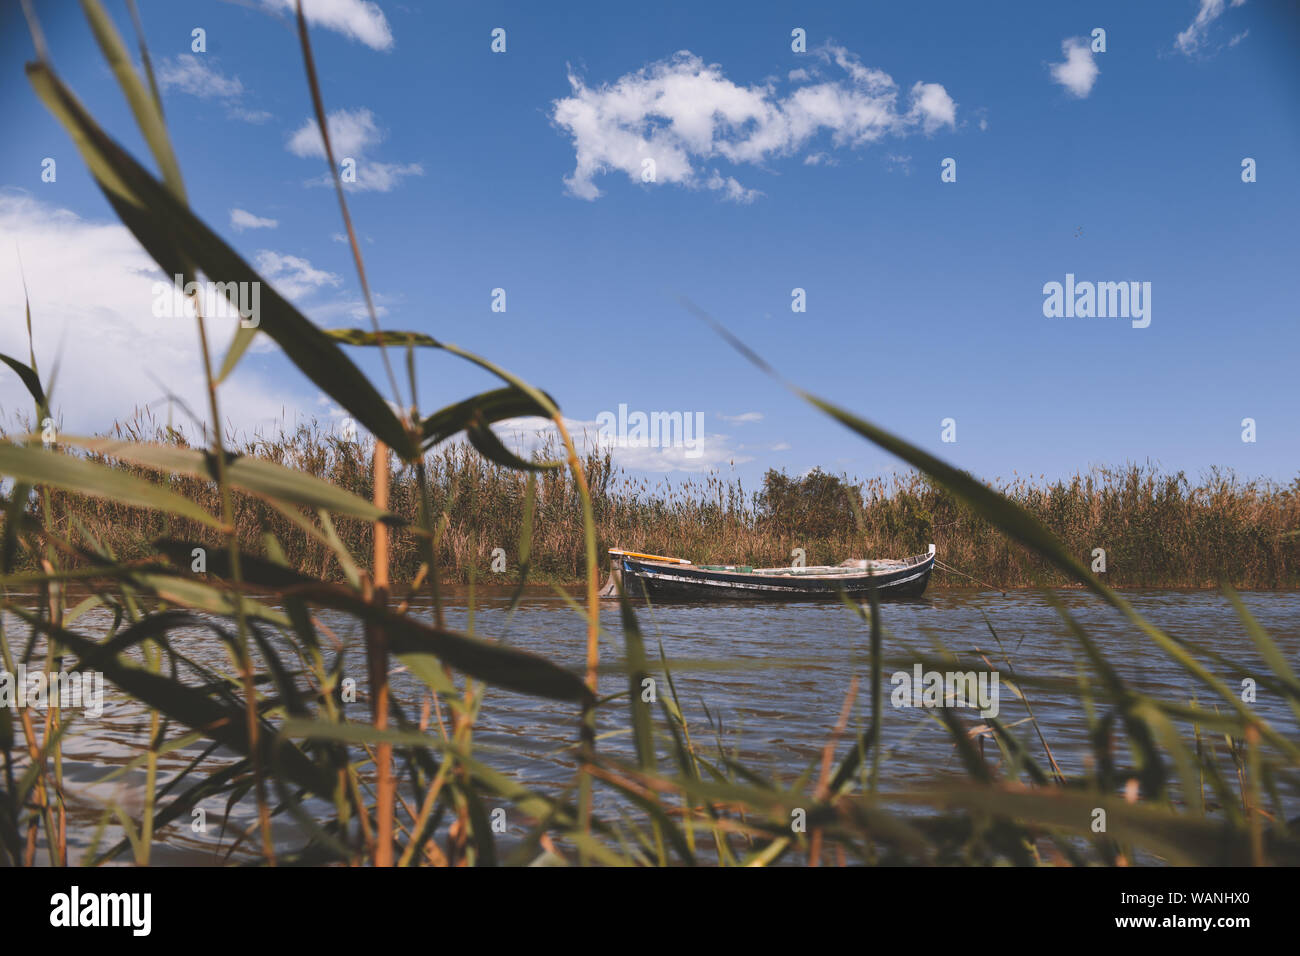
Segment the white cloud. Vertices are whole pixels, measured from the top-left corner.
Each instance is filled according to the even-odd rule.
[[[228,115],[232,118],[236,119],[256,125],[260,125],[267,122],[273,118],[273,114],[265,110],[249,109],[238,106],[230,106],[228,110]]]
[[[956,104],[941,84],[916,82],[911,89],[912,107],[909,115],[919,119],[925,132],[930,135],[944,126],[955,127],[956,117]]]
[[[919,130],[928,134],[956,124],[956,105],[942,84],[917,82],[909,89],[907,110],[899,108],[900,92],[889,74],[865,66],[844,48],[828,45],[815,54],[828,69],[832,63],[843,75],[836,79],[813,82],[814,70],[794,70],[788,77],[794,88],[780,94],[773,82],[743,87],[724,77],[721,68],[684,51],[598,87],[590,87],[573,72],[568,76],[573,95],[553,102],[552,121],[574,139],[576,167],[565,183],[570,194],[592,201],[602,195],[594,179],[611,171],[623,171],[633,182],[642,182],[643,160],[654,159],[655,182],[718,190],[729,199],[747,203],[760,194],[712,167],[709,161],[722,159],[734,164],[762,165],[772,158],[795,155],[820,137],[828,137],[835,148],[859,148],[889,136],[904,136]]]
[[[7,240],[0,252],[0,315],[23,316],[23,289],[15,246],[21,255],[31,300],[34,342],[42,380],[48,385],[53,367],[58,366],[52,400],[65,432],[84,433],[106,429],[115,419],[127,419],[135,408],[162,400],[160,417],[165,417],[165,393],[175,393],[197,416],[206,417],[207,400],[196,328],[192,319],[154,317],[155,285],[165,278],[126,228],[115,222],[91,221],[15,190],[0,191],[0,233]],[[301,396],[314,390],[304,379],[301,393],[277,381],[260,381],[242,367],[221,391],[222,416],[237,429],[273,428],[283,411],[303,406]],[[0,376],[0,402],[6,414],[30,411],[31,401],[14,375]],[[24,321],[0,322],[0,351],[26,359],[28,351]],[[207,324],[210,343],[217,360],[224,355],[236,323],[213,319]],[[187,421],[177,407],[176,424]]]
[[[163,92],[177,91],[203,99],[237,99],[243,95],[245,89],[238,77],[227,77],[208,61],[206,56],[202,59],[192,54],[182,54],[170,59],[165,59],[160,62],[157,74],[158,83]]]
[[[633,471],[650,472],[707,472],[731,465],[751,461],[752,457],[740,454],[737,446],[733,447],[726,435],[706,432],[698,443],[689,448],[684,445],[673,447],[647,447],[601,443],[600,425],[596,420],[585,421],[565,417],[564,423],[580,456],[590,451],[609,450],[616,466]],[[505,445],[521,457],[529,457],[535,449],[549,447],[552,454],[559,447],[558,434],[552,422],[541,417],[522,417],[505,420],[494,425],[493,429]]]
[[[363,298],[353,298],[319,304],[314,304],[311,308],[311,316],[314,321],[324,327],[328,327],[340,322],[350,320],[355,321],[368,320],[369,311]],[[388,296],[374,295],[376,317],[382,318],[389,314],[389,309],[382,302],[388,300]]]
[[[354,110],[340,109],[327,114],[327,120],[332,148],[336,157],[355,156],[363,153],[370,147],[382,141],[384,134],[378,127],[373,114],[369,109],[361,108]],[[304,158],[325,158],[326,154],[319,126],[315,119],[308,119],[289,139],[287,149],[295,155]]]
[[[1192,23],[1175,37],[1175,46],[1181,52],[1190,56],[1199,51],[1205,42],[1210,27],[1223,13],[1227,5],[1224,0],[1200,0],[1198,12]],[[1234,47],[1246,34],[1237,34],[1228,44]],[[1246,0],[1231,0],[1231,7],[1243,6]]]
[[[238,232],[247,229],[278,228],[278,220],[261,217],[239,208],[231,208],[230,213],[230,219],[231,227]]]
[[[890,153],[885,156],[885,160],[891,173],[896,168],[901,170],[904,174],[910,176],[912,156],[908,153],[907,155]]]
[[[394,37],[384,13],[377,4],[366,0],[304,0],[303,5],[305,16],[309,24],[338,32],[375,50],[390,50],[394,45]],[[296,0],[262,0],[263,6],[269,10],[296,18]]]
[[[744,187],[733,177],[724,177],[715,169],[705,184],[708,189],[722,192],[725,197],[732,201],[747,204],[764,194],[757,190]]]
[[[727,422],[734,425],[750,423],[761,421],[764,417],[761,412],[751,411],[732,416],[720,414],[717,416]]]
[[[1078,38],[1070,38],[1062,41],[1062,50],[1066,57],[1064,62],[1049,65],[1053,81],[1063,86],[1076,98],[1086,98],[1091,91],[1100,72],[1094,60],[1090,44],[1085,40]]]
[[[400,185],[402,181],[409,176],[423,176],[423,166],[417,163],[401,164],[386,163],[354,157],[357,161],[355,180],[342,182],[343,188],[350,192],[388,192]],[[333,187],[334,183],[331,175],[327,173],[304,181],[304,185],[311,187]]]
[[[323,287],[339,287],[342,282],[341,277],[334,273],[314,268],[308,259],[264,249],[257,252],[255,258],[255,267],[264,278],[271,282],[279,293],[289,299],[298,300]]]
[[[268,111],[244,107],[241,103],[246,91],[238,77],[226,76],[215,65],[215,60],[206,55],[199,57],[192,54],[181,54],[176,57],[160,61],[157,73],[158,82],[162,93],[176,92],[197,97],[203,100],[216,100],[224,103],[231,118],[260,125],[273,117]]]
[[[359,160],[355,182],[343,183],[348,190],[388,192],[397,187],[407,176],[423,176],[423,166],[418,163],[410,163],[406,164],[377,162],[372,160]],[[320,181],[314,181],[314,185],[332,185],[332,177],[322,177]]]
[[[370,191],[387,192],[397,187],[405,177],[424,175],[420,163],[387,163],[368,158],[370,149],[383,141],[386,135],[369,109],[359,108],[354,110],[342,109],[328,113],[327,120],[332,148],[337,161],[342,162],[349,157],[356,162],[356,179],[343,185],[351,191]],[[319,126],[314,119],[309,119],[289,137],[286,147],[294,155],[304,158],[324,158],[326,154]],[[309,186],[332,186],[333,178],[328,173],[305,181]]]

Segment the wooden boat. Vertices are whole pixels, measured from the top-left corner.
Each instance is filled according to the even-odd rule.
[[[898,560],[848,560],[837,566],[758,568],[733,565],[696,565],[685,559],[610,549],[610,576],[600,596],[615,597],[619,579],[630,597],[648,596],[658,600],[788,600],[839,599],[841,594],[864,600],[874,588],[882,600],[919,597],[925,591],[936,559],[933,544],[927,553]]]

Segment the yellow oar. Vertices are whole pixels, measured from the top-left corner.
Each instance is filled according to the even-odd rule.
[[[649,560],[670,563],[689,565],[693,563],[688,560],[674,557],[641,553],[628,551],[621,549],[609,549],[609,554],[617,554],[637,559]]]

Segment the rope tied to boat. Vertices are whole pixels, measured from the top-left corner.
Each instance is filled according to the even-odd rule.
[[[998,591],[1005,597],[1007,592],[1003,589],[974,577],[941,561],[936,556],[935,565],[945,571],[965,577],[991,590]]]

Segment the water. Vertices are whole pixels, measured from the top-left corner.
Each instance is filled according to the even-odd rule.
[[[658,666],[659,646],[674,665],[673,678],[696,745],[711,760],[720,740],[732,756],[758,773],[790,782],[818,762],[855,675],[861,685],[839,756],[870,713],[867,627],[846,609],[834,604],[670,605],[642,611],[639,617],[660,695],[670,693]],[[906,662],[957,654],[965,671],[984,653],[1002,676],[999,718],[1008,725],[1024,720],[1027,710],[1005,683],[1018,673],[1073,681],[1081,651],[1055,609],[1038,592],[984,593],[935,591],[921,601],[883,605],[884,655]],[[110,686],[100,718],[81,717],[64,743],[64,771],[70,796],[72,859],[87,846],[107,804],[118,803],[137,817],[143,794],[143,768],[106,782],[104,776],[139,756],[148,733],[148,716]],[[576,708],[490,688],[474,735],[476,757],[526,783],[553,793],[572,779]],[[561,598],[528,596],[511,618],[506,594],[478,591],[472,609],[463,592],[447,598],[447,625],[482,635],[495,637],[581,672],[585,662],[585,624]],[[1217,593],[1200,591],[1136,591],[1126,595],[1144,617],[1190,645],[1221,653],[1227,662],[1206,664],[1230,688],[1269,672],[1229,603]],[[1211,704],[1214,697],[1149,639],[1098,599],[1076,590],[1056,595],[1131,687],[1162,700]],[[884,700],[882,787],[901,788],[961,770],[948,733],[926,710],[896,708]],[[1076,693],[1027,687],[1027,694],[1052,755],[1068,776],[1087,771],[1087,720]],[[188,818],[163,830],[153,856],[155,863],[210,862],[231,848],[232,832],[217,839],[224,801],[212,800],[203,805],[214,821],[206,833],[195,832]],[[1300,593],[1254,591],[1242,599],[1295,669],[1300,670]],[[360,627],[327,611],[322,616],[345,650],[345,673],[365,682]],[[194,659],[229,672],[224,649],[205,633],[174,633],[173,641]],[[599,746],[630,754],[626,703],[616,702],[602,711],[598,733],[615,732]],[[1282,732],[1297,737],[1296,719],[1285,703],[1260,687],[1254,708]],[[622,635],[615,607],[603,606],[602,664],[622,661]],[[419,713],[423,685],[400,669],[393,677],[394,695],[410,715]],[[197,751],[193,747],[160,757],[160,779],[178,772]],[[1042,745],[1028,722],[1013,729],[1040,763],[1047,765]],[[105,621],[92,612],[76,622],[76,630],[94,635]],[[604,695],[626,688],[625,676],[605,673],[600,687]],[[6,619],[6,631],[16,652],[26,639],[17,619]],[[246,800],[230,816],[242,826],[252,821],[252,800]],[[286,848],[301,836],[287,821],[276,833]],[[728,661],[732,669],[691,668],[689,661]],[[886,666],[883,693],[890,695],[895,662]],[[960,711],[969,726],[981,723],[976,709]],[[121,834],[110,825],[104,845]]]

